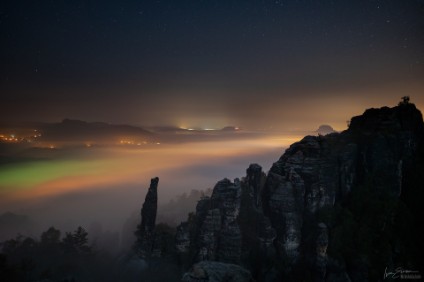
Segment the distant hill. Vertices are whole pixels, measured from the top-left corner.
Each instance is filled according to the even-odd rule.
[[[241,130],[237,127],[233,126],[227,126],[223,128],[222,127],[221,131],[225,131],[230,132],[238,131]]]
[[[325,135],[337,132],[329,125],[320,125],[318,129],[315,131],[320,135]]]
[[[40,130],[42,133],[42,141],[88,141],[104,143],[115,142],[122,140],[126,140],[149,141],[153,139],[155,135],[151,132],[139,127],[127,125],[116,125],[100,122],[87,122],[79,120],[65,119],[62,122],[58,123],[44,125]]]

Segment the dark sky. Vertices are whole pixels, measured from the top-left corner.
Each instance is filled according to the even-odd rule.
[[[249,128],[311,128],[323,123],[329,123],[341,128],[352,114],[360,114],[366,107],[396,104],[402,95],[408,95],[422,110],[424,105],[424,1],[412,0],[337,1],[295,0],[254,1],[248,0],[115,1],[41,0],[37,1],[3,0],[0,4],[0,68],[1,120],[19,120],[58,121],[65,117],[89,120],[143,125],[168,124],[188,126],[219,127],[232,124]]]

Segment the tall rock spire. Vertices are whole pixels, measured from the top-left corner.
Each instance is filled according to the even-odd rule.
[[[141,223],[138,227],[136,233],[137,238],[136,247],[136,251],[140,256],[145,258],[150,256],[152,252],[154,246],[155,233],[155,229],[157,210],[157,198],[158,200],[157,191],[159,179],[160,178],[156,177],[151,179],[151,183],[147,193],[145,199],[143,206],[141,210]]]
[[[256,208],[259,208],[261,204],[261,197],[260,199],[261,187],[262,177],[265,177],[262,172],[262,168],[260,165],[256,164],[251,164],[247,170],[246,171],[247,175],[246,178],[249,188],[253,194],[254,203]]]

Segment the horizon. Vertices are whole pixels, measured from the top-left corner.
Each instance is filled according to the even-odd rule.
[[[181,125],[174,123],[170,123],[144,124],[141,122],[137,123],[125,122],[112,122],[104,120],[95,119],[87,120],[71,117],[64,117],[53,120],[45,121],[47,120],[23,120],[1,121],[0,126],[18,125],[22,125],[30,123],[42,123],[59,124],[68,121],[83,122],[92,124],[101,123],[113,126],[131,126],[138,127],[142,129],[150,130],[153,129],[153,131],[157,130],[166,129],[167,127],[172,128],[191,131],[218,131],[229,127],[233,127],[237,130],[241,130],[277,131],[283,132],[296,131],[303,131],[308,132],[316,130],[321,126],[330,126],[335,130],[340,132],[348,129],[348,121],[353,117],[362,115],[367,109],[378,109],[382,107],[395,107],[401,101],[404,96],[399,95],[398,100],[393,100],[391,104],[381,105],[375,105],[363,108],[362,111],[360,110],[355,114],[341,118],[342,121],[335,123],[339,125],[343,124],[343,126],[337,127],[328,122],[319,123],[319,122],[312,123],[312,127],[281,128],[277,126],[275,129],[272,127],[264,127],[254,128],[248,127],[244,128],[232,123],[224,124],[217,127],[208,127],[196,125]],[[410,98],[410,103],[415,105],[417,109],[421,110],[422,106],[414,101],[414,97],[406,96]]]

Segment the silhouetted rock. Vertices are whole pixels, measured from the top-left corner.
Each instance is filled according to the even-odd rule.
[[[276,246],[279,254],[290,265],[296,264],[302,257],[302,253],[309,252],[308,247],[314,245],[310,233],[318,212],[343,204],[349,194],[354,190],[364,186],[370,187],[372,193],[378,193],[385,197],[397,197],[401,195],[404,176],[407,169],[414,160],[414,154],[423,135],[423,122],[421,113],[411,104],[403,104],[394,108],[368,109],[363,115],[352,118],[349,129],[339,134],[333,134],[325,136],[307,136],[300,141],[291,145],[276,163],[274,163],[267,177],[263,195],[263,206],[266,215],[270,217],[273,226],[277,232]],[[316,278],[325,276],[326,262],[325,242],[329,238],[321,227],[314,266]],[[361,268],[364,263],[358,260],[358,267]]]
[[[226,273],[227,268],[218,262],[234,263],[247,267],[258,281],[370,281],[379,278],[386,265],[394,265],[394,261],[410,263],[420,261],[415,257],[408,257],[412,252],[403,236],[393,231],[402,226],[403,217],[411,219],[400,201],[408,174],[417,165],[416,157],[424,163],[423,148],[424,125],[421,113],[411,104],[405,102],[394,108],[369,109],[361,116],[352,118],[349,129],[340,133],[305,137],[300,141],[292,144],[272,167],[266,177],[259,165],[251,164],[247,170],[245,179],[232,181],[226,179],[219,181],[214,188],[211,197],[204,197],[198,202],[195,214],[190,215],[188,222],[180,225],[177,230],[176,242],[178,252],[187,254],[195,265],[190,272],[185,274],[183,281],[222,281],[212,279],[209,273]],[[420,209],[418,200],[414,202],[408,193],[409,202],[415,203],[414,210]],[[380,243],[376,238],[385,237]],[[420,147],[421,153],[417,156]]]
[[[145,198],[141,212],[141,223],[138,227],[136,234],[137,238],[136,246],[136,250],[141,257],[145,258],[151,256],[154,249],[155,235],[155,229],[157,210],[157,190],[159,179],[158,177],[151,179],[151,183]]]

